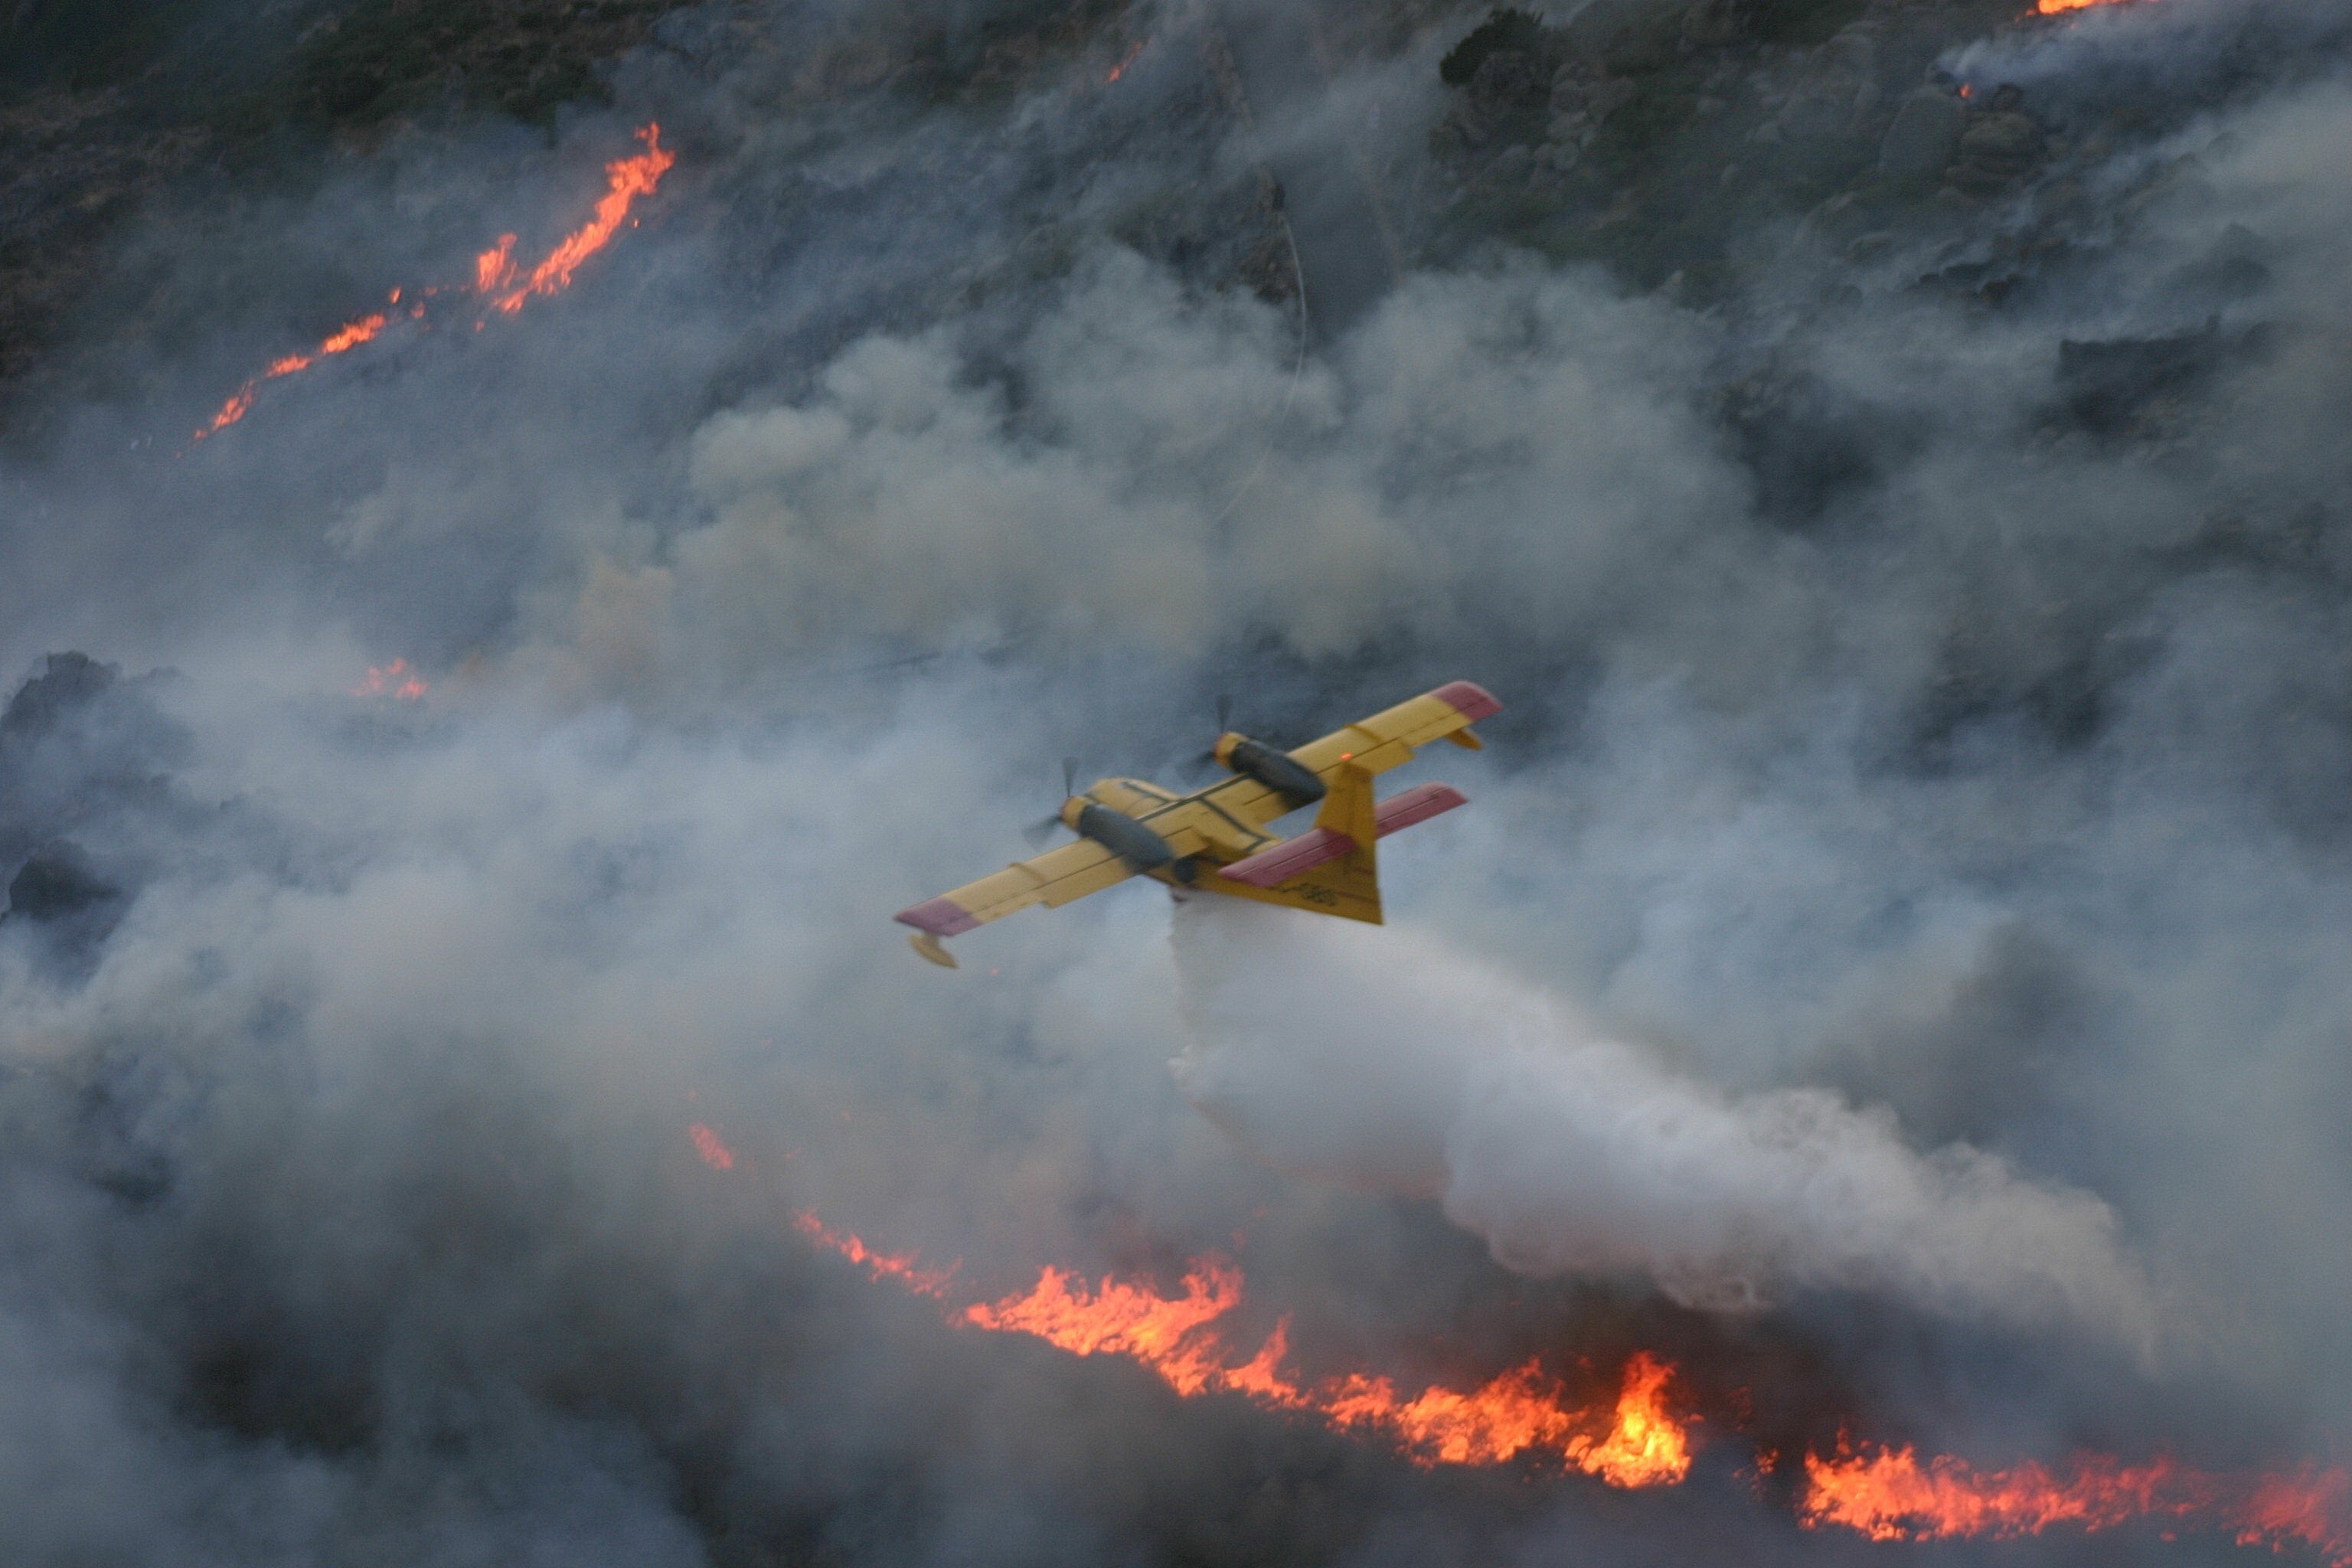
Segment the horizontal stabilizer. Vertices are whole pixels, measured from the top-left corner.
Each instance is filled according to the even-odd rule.
[[[1400,793],[1377,805],[1375,815],[1378,835],[1383,837],[1467,804],[1466,797],[1451,786],[1441,783],[1428,783]]]
[[[1272,888],[1349,853],[1356,847],[1347,835],[1318,826],[1221,868],[1219,876],[1255,887]],[[1466,804],[1466,798],[1449,785],[1433,783],[1417,786],[1377,805],[1374,816],[1378,837],[1384,837]]]

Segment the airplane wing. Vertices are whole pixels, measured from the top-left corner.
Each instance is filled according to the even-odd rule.
[[[895,919],[934,939],[955,935],[1039,902],[1056,907],[1112,885],[1132,874],[1125,861],[1101,844],[1082,838],[1024,861],[897,913]],[[931,955],[918,938],[919,950]]]
[[[1462,735],[1472,723],[1501,710],[1500,701],[1474,682],[1456,680],[1294,750],[1289,755],[1328,779],[1344,761],[1375,775],[1408,761],[1420,746]],[[1460,742],[1477,748],[1475,735]]]
[[[1343,762],[1375,775],[1409,761],[1417,748],[1447,738],[1475,750],[1479,743],[1468,726],[1502,710],[1499,701],[1474,682],[1456,680],[1289,752],[1290,756],[1331,784]],[[1295,809],[1291,802],[1255,779],[1237,775],[1184,800],[1184,819],[1213,842],[1222,839],[1216,826],[1197,808],[1205,808],[1260,839],[1265,825]],[[1150,819],[1156,828],[1162,826],[1156,816]]]

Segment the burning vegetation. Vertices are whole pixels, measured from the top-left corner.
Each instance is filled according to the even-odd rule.
[[[351,693],[355,698],[384,698],[405,702],[420,701],[429,693],[429,684],[410,665],[405,658],[395,658],[385,666],[370,666],[363,679]]]
[[[676,164],[676,153],[661,145],[658,124],[648,124],[636,133],[646,151],[611,162],[605,168],[607,187],[591,220],[562,238],[542,259],[525,271],[513,259],[518,236],[509,233],[476,258],[472,293],[490,310],[513,316],[533,298],[553,296],[569,288],[581,266],[609,245],[623,226],[639,221],[631,215],[638,201],[656,194],[663,176]],[[286,355],[233,393],[193,438],[198,444],[246,417],[264,384],[294,374],[376,340],[397,315],[428,331],[438,300],[462,298],[461,290],[440,285],[427,287],[403,309],[404,289],[393,289],[386,303],[393,310],[378,311],[346,323],[310,352]],[[488,318],[478,316],[474,324],[478,331]]]
[[[1389,1378],[1359,1373],[1307,1383],[1287,1371],[1289,1324],[1278,1321],[1252,1352],[1233,1342],[1229,1322],[1244,1307],[1244,1279],[1229,1261],[1206,1257],[1187,1269],[1178,1296],[1162,1296],[1146,1283],[1106,1277],[1095,1283],[1049,1266],[1028,1291],[950,1310],[950,1320],[984,1331],[1025,1334],[1076,1356],[1113,1355],[1142,1364],[1184,1398],[1216,1393],[1234,1394],[1269,1409],[1311,1416],[1332,1428],[1390,1442],[1418,1465],[1497,1465],[1525,1460],[1551,1462],[1624,1489],[1672,1484],[1685,1479],[1692,1460],[1687,1418],[1672,1413],[1667,1394],[1672,1368],[1644,1352],[1627,1360],[1614,1400],[1580,1405],[1538,1360],[1512,1368],[1467,1393],[1433,1386],[1407,1394]],[[878,1254],[859,1239],[803,1213],[794,1220],[800,1233],[874,1276],[943,1300],[955,1270],[925,1270],[912,1255]]]
[[[2079,1456],[2056,1469],[2031,1461],[2003,1469],[1980,1469],[1952,1455],[1921,1460],[1912,1447],[1804,1456],[1806,1489],[1799,1509],[1805,1524],[1843,1527],[1881,1542],[2017,1538],[2060,1528],[2095,1531],[2137,1523],[2221,1531],[2242,1546],[2309,1550],[2332,1565],[2351,1561],[2352,1471],[2308,1466],[2291,1473],[2233,1477],[2201,1473],[2162,1458],[2137,1466],[2096,1454]]]
[[[1229,1261],[1207,1257],[1191,1265],[1173,1297],[1140,1281],[1108,1277],[1093,1282],[1049,1265],[1028,1291],[948,1310],[951,1321],[983,1331],[1028,1335],[1076,1356],[1116,1356],[1145,1366],[1182,1398],[1223,1393],[1392,1447],[1421,1467],[1531,1463],[1583,1473],[1618,1489],[1645,1489],[1683,1483],[1706,1431],[1736,1432],[1737,1398],[1710,1423],[1676,1396],[1674,1365],[1652,1352],[1637,1351],[1624,1360],[1613,1399],[1579,1400],[1537,1357],[1465,1392],[1434,1385],[1405,1394],[1389,1377],[1359,1372],[1307,1382],[1288,1371],[1290,1322],[1280,1320],[1253,1352],[1228,1327],[1244,1306],[1244,1279]],[[1981,1469],[1953,1455],[1920,1459],[1915,1448],[1841,1445],[1832,1454],[1803,1454],[1796,1517],[1808,1528],[1842,1528],[1880,1542],[2018,1538],[2065,1528],[2090,1533],[2136,1525],[2222,1533],[2241,1546],[2311,1551],[2334,1568],[2352,1563],[2352,1470],[2315,1467],[2245,1477],[2204,1473],[2162,1457],[2136,1466],[2107,1456],[2081,1455],[2055,1469],[2031,1460],[2005,1469]],[[955,1270],[925,1270],[912,1254],[883,1254],[804,1212],[794,1220],[800,1234],[881,1279],[945,1301]],[[1759,1472],[1776,1469],[1780,1456],[1758,1450],[1752,1459]]]

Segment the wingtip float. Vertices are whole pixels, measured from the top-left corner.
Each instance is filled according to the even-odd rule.
[[[1467,803],[1448,784],[1426,784],[1382,801],[1375,799],[1372,780],[1439,739],[1474,750],[1482,744],[1471,725],[1502,710],[1499,701],[1474,682],[1456,680],[1286,752],[1232,731],[1221,736],[1212,754],[1232,775],[1204,789],[1181,795],[1138,779],[1106,778],[1066,801],[1057,817],[1078,839],[898,912],[916,952],[936,965],[958,967],[942,941],[1036,903],[1057,907],[1139,874],[1179,889],[1246,899],[1374,923],[1382,921],[1376,850],[1378,839]],[[1319,808],[1312,827],[1286,839],[1265,831],[1274,820],[1311,805]]]

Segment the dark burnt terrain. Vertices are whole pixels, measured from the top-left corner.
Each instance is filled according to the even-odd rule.
[[[1206,192],[1181,182],[1129,205],[1115,237],[1212,288],[1242,287],[1280,300],[1321,269],[1325,307],[1349,320],[1412,267],[1463,265],[1507,248],[1605,266],[1625,284],[1691,307],[1738,309],[1794,231],[1839,270],[1829,289],[1887,281],[1999,310],[2047,297],[2128,237],[2134,214],[2178,181],[2162,160],[2139,165],[2126,190],[2089,195],[2101,169],[2229,98],[2226,82],[2199,93],[2044,91],[1948,68],[1967,45],[2044,26],[2005,0],[1712,0],[1642,6],[1609,0],[1552,13],[1412,4],[1306,12],[1278,27],[1213,10],[1205,35],[1169,23],[1205,74],[1194,112],[1210,135],[1307,103],[1339,75],[1439,43],[1446,108],[1424,138],[1370,118],[1319,168],[1275,153],[1255,193]],[[110,244],[137,215],[232,187],[292,182],[395,138],[503,121],[553,130],[562,113],[608,102],[616,63],[651,47],[709,74],[730,63],[713,33],[759,37],[758,8],[655,0],[291,0],[240,10],[169,0],[91,12],[57,0],[24,0],[0,25],[0,386],[45,369],[95,288],[115,283],[95,338],[169,327],[138,305],[152,280],[112,276]],[[1160,23],[1125,0],[1051,0],[971,7],[876,6],[801,35],[783,76],[800,103],[864,98],[988,109],[1082,53],[1130,58]],[[2054,410],[2102,439],[2141,427],[2139,405],[2194,383],[2175,365],[2110,357],[2094,373],[2077,350]],[[2247,236],[2187,282],[2208,310],[2225,309],[2263,281],[2260,243]],[[1768,478],[1801,512],[1841,482],[1835,454]],[[1753,381],[1727,393],[1730,427],[1752,435]],[[1288,198],[1300,258],[1269,217]]]
[[[393,137],[508,121],[551,130],[564,110],[606,104],[613,65],[637,49],[667,46],[702,69],[724,67],[726,49],[710,42],[760,7],[659,0],[285,0],[243,8],[200,0],[153,0],[95,8],[63,0],[23,0],[0,11],[0,387],[22,379],[58,345],[109,264],[110,243],[138,213],[219,186],[303,181],[336,157],[364,153]],[[874,6],[879,25],[835,26],[798,73],[798,86],[817,97],[883,91],[926,100],[1001,99],[1021,87],[1042,63],[1087,45],[1128,10],[1125,0],[1055,0],[947,12],[915,5]],[[127,326],[117,298],[101,330],[118,333]],[[684,10],[683,26],[665,32],[665,20]]]
[[[401,124],[485,113],[548,124],[562,106],[602,96],[601,66],[646,41],[673,0],[355,0],[350,5],[284,0],[243,10],[177,0],[93,7],[64,0],[28,0],[0,15],[0,380],[22,374],[61,331],[121,223],[182,181],[226,171],[253,174],[299,163],[341,141],[379,137]]]

